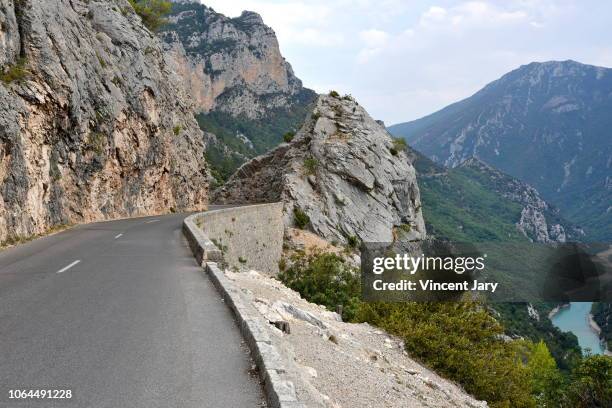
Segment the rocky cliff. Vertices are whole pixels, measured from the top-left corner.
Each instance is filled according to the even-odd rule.
[[[302,83],[294,74],[290,65],[281,55],[278,42],[274,31],[266,25],[257,13],[245,11],[237,18],[229,18],[196,1],[175,0],[169,22],[163,29],[161,36],[170,49],[186,56],[179,60],[181,64],[181,74],[188,82],[193,92],[198,107],[202,112],[221,111],[237,116],[242,114],[251,119],[261,118],[270,109],[287,107],[294,103],[294,98],[303,91]]]
[[[242,166],[223,188],[215,192],[214,199],[220,203],[237,203],[283,201],[285,205],[285,225],[294,226],[296,218],[308,217],[308,229],[331,241],[347,242],[352,237],[371,242],[389,242],[395,239],[415,240],[424,238],[425,230],[421,209],[420,196],[414,168],[410,165],[404,152],[397,148],[385,128],[375,121],[350,97],[320,96],[313,113],[291,142],[283,144],[268,154],[254,159]]]
[[[215,176],[223,181],[248,159],[268,151],[280,143],[285,132],[298,130],[316,97],[314,92],[303,87],[301,81],[295,76],[290,64],[282,57],[274,30],[266,25],[257,13],[246,11],[236,18],[229,18],[196,1],[174,0],[168,24],[162,28],[160,35],[168,52],[175,56],[176,69],[192,92],[198,112],[198,121],[202,129],[212,134],[207,157],[213,167]]]
[[[180,79],[171,69],[173,62],[164,53],[160,41],[142,25],[140,18],[126,0],[85,1],[73,0],[0,0],[0,61],[2,68],[0,91],[0,239],[39,233],[56,224],[202,208],[206,207],[208,178],[204,158],[204,142]]]

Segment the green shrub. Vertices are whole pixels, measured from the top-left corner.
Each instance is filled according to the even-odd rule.
[[[295,133],[291,131],[284,133],[283,138],[284,142],[289,143],[294,139],[295,135]]]
[[[177,126],[174,126],[173,131],[174,135],[177,136],[179,135],[182,129],[183,128],[179,125],[175,125]]]
[[[359,241],[358,237],[357,237],[353,235],[347,237],[347,243],[349,247],[353,249],[358,247],[359,245]]]
[[[118,87],[122,84],[122,80],[117,76],[114,76],[112,80],[113,84]]]
[[[398,155],[400,151],[405,151],[407,147],[407,145],[404,139],[402,138],[393,138],[393,145],[390,149],[391,154],[394,156]]]
[[[398,227],[402,232],[409,233],[412,229],[412,228],[410,224],[402,224]]]
[[[337,91],[333,90],[332,90],[329,92],[329,96],[332,97],[336,98],[340,97],[340,95]]]
[[[558,391],[563,380],[561,373],[545,342],[541,340],[540,342],[533,344],[529,344],[527,367],[530,373],[532,392],[538,402],[538,406],[551,407],[560,406],[561,396]]]
[[[568,407],[584,408],[591,407],[608,407],[612,406],[612,357],[603,355],[590,355],[581,360],[574,369],[572,373],[568,390]]]
[[[101,156],[105,152],[107,139],[105,135],[100,132],[95,132],[90,134],[89,139],[87,146],[88,149],[93,151],[96,155]]]
[[[499,337],[503,332],[502,328],[480,303],[472,301],[465,302],[362,303],[356,320],[373,324],[402,338],[407,352],[437,372],[450,379],[458,382],[471,394],[477,398],[487,400],[490,407],[535,407],[535,402],[531,394],[531,385],[529,371],[521,359],[520,341],[506,342]]]
[[[305,173],[308,175],[314,175],[318,166],[319,162],[315,159],[311,157],[304,159],[304,165]]]
[[[96,50],[96,56],[100,65],[102,68],[106,68],[107,67],[107,63],[106,62],[98,52]]]
[[[129,3],[133,6],[134,10],[141,18],[144,25],[151,31],[156,31],[166,23],[164,16],[171,12],[172,6],[171,2],[163,0],[129,0]]]
[[[398,239],[402,239],[404,237],[412,231],[412,226],[409,224],[404,223],[400,225],[399,225],[396,230]]]
[[[9,66],[2,70],[0,74],[0,80],[5,83],[20,82],[27,78],[29,73],[25,67],[28,61],[24,58],[20,58],[15,64]]]
[[[313,112],[311,116],[313,120],[317,121],[320,117],[321,116],[319,112]]]
[[[294,221],[296,226],[301,229],[304,229],[309,222],[310,222],[310,218],[309,217],[304,211],[299,208],[294,208]]]
[[[292,264],[277,276],[287,286],[297,291],[308,301],[326,306],[329,310],[334,311],[338,305],[343,305],[343,319],[349,321],[353,319],[357,311],[360,302],[359,298],[361,293],[359,274],[357,270],[347,264],[345,260],[338,255],[331,253],[325,253],[306,255],[300,252],[292,256]]]

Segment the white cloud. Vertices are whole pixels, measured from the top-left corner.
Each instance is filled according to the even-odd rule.
[[[389,39],[389,35],[387,32],[375,29],[365,30],[360,32],[359,35],[361,39],[365,44],[366,48],[378,48],[385,45]]]
[[[427,11],[422,14],[421,19],[421,24],[426,26],[432,23],[438,23],[445,22],[447,18],[448,14],[447,10],[441,7],[437,6],[431,6]]]
[[[367,62],[371,59],[375,57],[383,51],[383,47],[386,46],[391,36],[387,32],[376,29],[370,29],[359,32],[359,36],[364,46],[359,52],[357,56],[357,61],[362,64]]]
[[[303,46],[338,46],[344,43],[344,35],[333,28],[331,22],[334,12],[333,4],[329,4],[317,1],[309,2],[295,1],[253,0],[204,0],[203,3],[231,17],[239,15],[244,10],[255,11],[261,15],[265,23],[274,29],[282,46],[296,44]]]
[[[498,27],[505,24],[511,24],[524,22],[528,18],[528,13],[524,10],[519,9],[513,10],[508,10],[496,7],[492,4],[481,1],[469,1],[447,9],[436,6],[431,7],[421,15],[419,22],[421,28],[453,30],[477,27]]]

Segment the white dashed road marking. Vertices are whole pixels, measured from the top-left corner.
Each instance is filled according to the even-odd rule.
[[[62,273],[68,270],[76,265],[82,261],[79,260],[77,260],[58,271],[57,270],[58,275],[60,273]]]

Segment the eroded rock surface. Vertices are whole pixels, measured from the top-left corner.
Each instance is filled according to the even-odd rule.
[[[73,1],[57,0],[0,0],[0,61],[4,73],[0,88],[0,238],[38,233],[55,224],[166,212],[172,210],[202,209],[206,206],[208,175],[203,157],[205,147],[202,135],[193,117],[193,109],[178,76],[170,68],[172,64],[155,35],[147,30],[126,0]]]
[[[291,143],[283,144],[268,154],[254,159],[242,166],[223,188],[215,192],[214,199],[218,203],[284,202],[285,225],[289,227],[295,225],[295,211],[304,212],[309,218],[308,228],[329,241],[347,242],[352,237],[371,242],[390,242],[398,238],[408,241],[422,239],[425,234],[419,191],[414,169],[401,149],[397,149],[385,128],[370,117],[358,103],[349,97],[320,96],[313,113]]]

